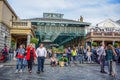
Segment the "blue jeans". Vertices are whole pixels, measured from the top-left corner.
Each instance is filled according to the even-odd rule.
[[[45,57],[38,57],[38,71],[43,71],[44,67],[44,65]]]
[[[76,61],[76,56],[73,56],[73,61]]]
[[[9,59],[10,61],[13,60],[13,54],[11,52],[9,55]]]
[[[104,72],[105,62],[105,56],[103,55],[101,55],[100,62],[101,68],[101,72]]]
[[[72,55],[70,54],[67,55],[68,59],[68,64],[70,64],[71,58]]]
[[[95,61],[95,57],[94,56],[96,55],[92,54],[91,56],[91,60],[94,61]]]
[[[91,56],[88,56],[87,60],[89,60],[87,61],[91,63],[92,59],[91,61]]]
[[[23,59],[17,58],[16,67],[16,69],[20,70],[19,69],[23,69]],[[20,65],[20,68],[19,67]]]
[[[78,58],[79,63],[84,63],[84,55],[80,54],[79,53]]]

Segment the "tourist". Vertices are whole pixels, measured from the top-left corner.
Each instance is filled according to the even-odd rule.
[[[13,52],[14,57],[13,60],[16,60],[16,49],[14,49],[14,54]]]
[[[68,66],[68,58],[66,56],[62,56],[59,60],[60,61],[64,61],[64,65],[67,66]]]
[[[37,48],[36,53],[36,54],[38,58],[38,69],[37,73],[40,74],[40,72],[44,72],[44,62],[47,55],[47,53],[46,48],[42,45],[44,44],[39,44],[41,45]]]
[[[118,63],[120,63],[120,52],[118,55]],[[119,49],[119,53],[120,51],[120,45],[118,49]]]
[[[16,65],[16,73],[20,72],[20,74],[23,70],[23,61],[25,52],[25,48],[24,50],[23,45],[19,45],[21,46],[17,49],[16,54],[16,60],[17,58]]]
[[[67,53],[66,51],[68,60],[68,65],[70,65],[71,57],[72,57],[71,52],[71,48],[69,46],[67,49]]]
[[[92,61],[96,62],[97,64],[98,62],[98,58],[97,51],[97,47],[93,47],[92,50],[92,54],[93,52],[92,57]]]
[[[115,49],[115,51],[118,57],[117,62],[120,63],[120,50],[119,46],[116,46]]]
[[[51,66],[53,67],[57,66],[58,62],[58,61],[54,55],[55,54],[53,54],[50,59],[51,61]]]
[[[8,59],[8,50],[6,44],[3,50],[2,48],[2,54],[4,58],[3,62],[4,61],[5,63]]]
[[[33,63],[36,58],[36,56],[35,49],[34,49],[32,44],[28,45],[28,46],[26,50],[26,59],[28,63],[28,69],[29,73],[32,73],[32,69]]]
[[[97,51],[98,56],[99,54],[98,60],[100,61],[101,71],[99,72],[103,73],[106,73],[104,69],[105,65],[105,59],[106,53],[104,47],[105,49],[105,47],[104,43],[101,43],[99,49]]]
[[[80,46],[78,49],[78,57],[79,63],[83,64],[84,62],[84,50],[83,46]]]
[[[75,46],[71,52],[73,58],[73,62],[76,61],[77,51],[76,53],[76,49]]]
[[[51,59],[52,53],[51,49],[48,49],[47,51],[49,59],[50,57]]]
[[[92,62],[91,57],[92,54],[90,46],[87,46],[87,57],[88,63],[91,63]]]
[[[108,48],[106,52],[107,54],[108,65],[109,75],[112,75],[114,78],[116,75],[116,60],[114,59],[115,55],[116,57],[117,55],[112,45],[108,45]]]
[[[13,58],[14,51],[11,47],[9,50],[9,60],[12,60]]]
[[[84,48],[84,61],[88,61],[87,60],[87,50],[88,49]],[[84,63],[85,63],[86,62],[84,62]]]

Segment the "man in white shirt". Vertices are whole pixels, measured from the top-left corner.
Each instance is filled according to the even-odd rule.
[[[41,45],[37,48],[36,53],[38,60],[38,69],[37,73],[40,74],[40,72],[44,72],[43,68],[44,69],[45,56],[46,57],[47,56],[47,52],[45,47],[43,47],[43,44],[39,44]]]
[[[104,73],[106,73],[104,69],[105,63],[105,55],[106,57],[105,47],[104,43],[99,44],[102,46],[97,50],[97,54],[99,55],[98,59],[100,62],[101,67],[101,71],[99,72]]]

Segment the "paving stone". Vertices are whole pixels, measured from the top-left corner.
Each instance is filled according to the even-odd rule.
[[[0,80],[120,80],[120,77],[118,76],[117,75],[117,79],[113,79],[112,77],[107,74],[102,74],[99,72],[100,68],[99,70],[100,66],[98,65],[92,65],[88,64],[84,65],[81,64],[80,66],[80,64],[76,65],[77,64],[72,64],[72,66],[62,67],[56,66],[58,67],[52,67],[49,65],[45,65],[45,72],[40,74],[36,74],[37,67],[35,64],[33,67],[32,74],[29,74],[27,70],[27,67],[23,72],[23,73],[16,74],[14,73],[15,71],[15,66],[5,66],[1,68],[0,69]],[[120,65],[118,65],[117,68],[118,75],[120,75],[120,68],[119,70]],[[106,66],[106,70],[107,72],[107,68]]]

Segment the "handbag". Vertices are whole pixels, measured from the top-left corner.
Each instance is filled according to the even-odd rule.
[[[113,55],[113,61],[117,61],[118,57],[115,55]]]
[[[18,55],[18,51],[15,55],[16,58]]]
[[[116,58],[118,58],[116,54],[115,56],[116,53],[113,49],[113,61],[117,61],[118,59]]]

